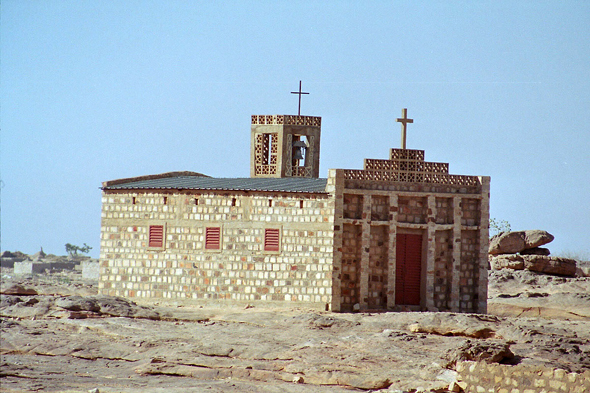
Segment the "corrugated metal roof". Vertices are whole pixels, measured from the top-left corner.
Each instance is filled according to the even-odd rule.
[[[103,190],[143,189],[171,189],[186,190],[190,189],[199,190],[228,190],[251,191],[295,192],[303,192],[326,193],[327,178],[217,178],[185,176],[163,178],[137,181],[102,187]]]

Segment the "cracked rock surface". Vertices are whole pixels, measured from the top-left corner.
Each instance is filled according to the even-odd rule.
[[[424,312],[339,314],[295,307],[283,308],[180,304],[138,304],[127,299],[97,295],[94,284],[72,278],[59,281],[49,276],[30,279],[13,279],[3,272],[2,289],[20,285],[19,289],[2,295],[0,306],[0,380],[3,392],[48,391],[84,392],[96,389],[101,392],[295,392],[408,391],[415,389],[443,391],[452,381],[452,367],[457,360],[472,359],[501,363],[541,364],[579,372],[590,368],[590,318],[571,319]],[[516,283],[513,278],[502,277],[492,283],[491,295],[501,302],[521,297],[520,293],[540,293],[551,288],[536,278],[539,289],[523,283],[528,277]],[[530,302],[547,302],[547,296],[521,296]],[[589,301],[578,292],[577,305]]]

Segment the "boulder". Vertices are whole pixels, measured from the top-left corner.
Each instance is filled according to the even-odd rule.
[[[505,232],[495,236],[490,240],[489,253],[493,255],[504,254],[513,254],[517,253],[525,248],[524,235],[524,231],[518,232]]]
[[[447,367],[454,367],[457,362],[464,361],[482,361],[486,363],[499,363],[503,361],[513,359],[515,355],[510,349],[510,343],[502,340],[479,340],[477,341],[467,340],[464,344],[458,348],[450,350],[445,356],[445,360],[447,360]]]
[[[4,288],[0,289],[0,293],[7,295],[18,296],[33,296],[38,294],[36,290],[31,288],[27,288],[19,284],[14,284],[5,289]]]
[[[504,254],[515,254],[527,249],[535,248],[548,243],[554,239],[553,235],[541,230],[529,230],[525,231],[505,232],[495,236],[490,240],[489,253],[493,255]]]
[[[554,236],[547,232],[542,230],[528,230],[524,231],[525,235],[525,249],[529,249],[538,247],[542,245],[550,243],[554,240]]]

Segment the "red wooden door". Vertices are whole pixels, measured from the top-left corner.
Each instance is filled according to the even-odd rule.
[[[398,234],[396,238],[396,270],[395,301],[396,305],[420,305],[421,262],[422,240],[422,235],[408,234]]]

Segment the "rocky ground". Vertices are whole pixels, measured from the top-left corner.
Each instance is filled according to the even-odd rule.
[[[470,359],[511,364],[542,364],[577,372],[590,369],[590,277],[562,277],[525,270],[490,270],[489,301],[490,315],[418,312],[390,313],[339,314],[294,307],[286,308],[174,304],[136,304],[124,299],[97,295],[96,282],[82,280],[78,272],[16,278],[10,269],[2,268],[0,315],[1,352],[0,383],[2,392],[59,391],[84,392],[256,392],[445,391],[456,375],[453,370],[456,360]]]

